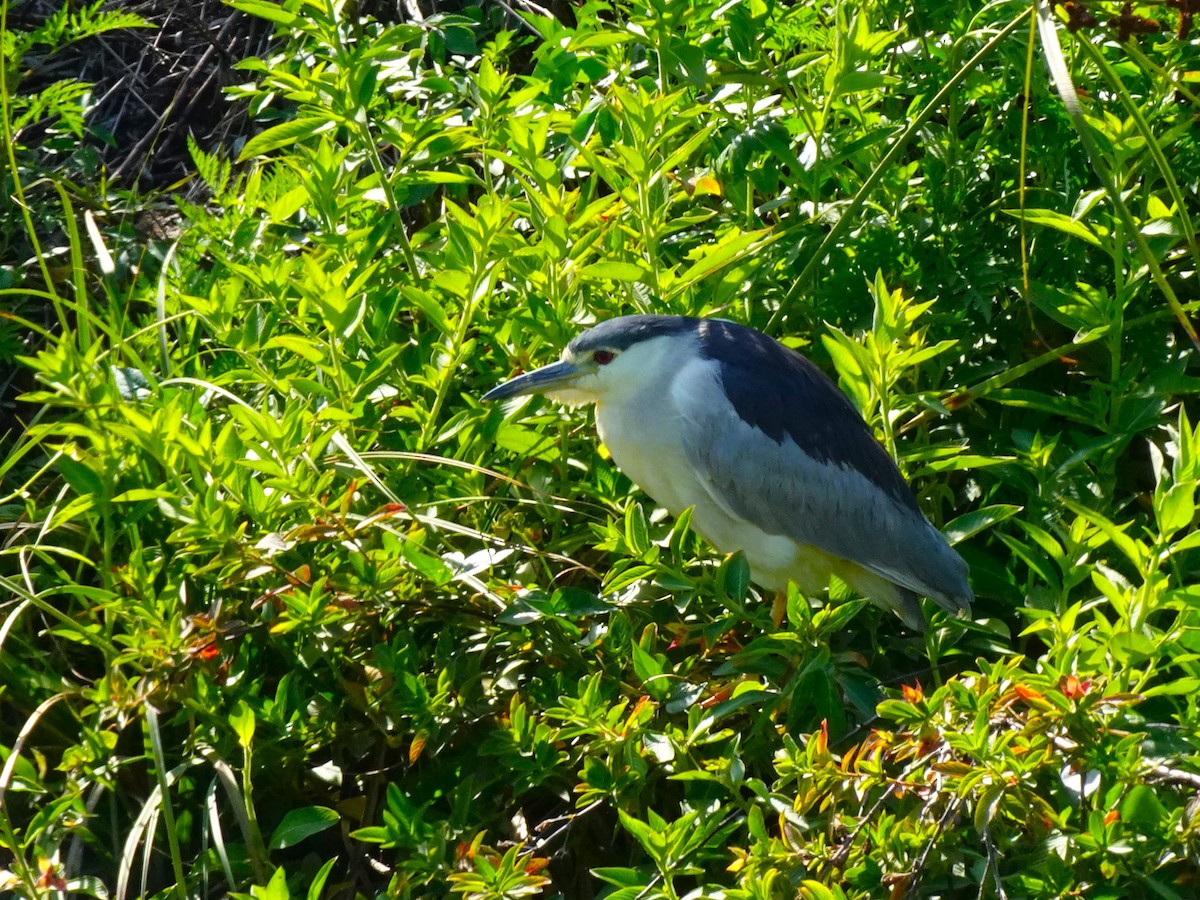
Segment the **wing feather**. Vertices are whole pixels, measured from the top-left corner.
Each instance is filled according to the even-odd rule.
[[[711,497],[725,510],[771,534],[782,535],[854,563],[902,587],[933,599],[953,610],[963,609],[971,599],[964,563],[919,510],[906,487],[903,495],[880,488],[878,474],[869,479],[853,466],[837,460],[869,458],[874,466],[896,467],[859,417],[841,421],[842,430],[831,439],[852,444],[850,452],[832,447],[820,460],[804,450],[787,433],[778,441],[742,419],[721,389],[719,366],[712,360],[695,364],[700,368],[675,381],[675,401],[681,412],[689,463]],[[793,409],[788,414],[794,417],[804,413]],[[903,485],[898,470],[894,477]]]

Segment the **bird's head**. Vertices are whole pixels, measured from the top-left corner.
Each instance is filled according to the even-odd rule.
[[[565,349],[557,362],[518,376],[489,391],[482,399],[491,401],[541,393],[560,403],[573,406],[635,396],[648,387],[660,389],[680,367],[685,349],[680,343],[694,339],[697,320],[673,316],[645,316],[637,315],[609,320],[580,334]]]

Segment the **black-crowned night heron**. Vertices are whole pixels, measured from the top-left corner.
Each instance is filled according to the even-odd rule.
[[[598,432],[617,465],[659,504],[675,515],[693,506],[692,526],[722,552],[744,551],[754,580],[769,590],[784,591],[790,579],[809,597],[825,588],[833,574],[879,606],[893,610],[910,628],[925,628],[918,597],[927,596],[958,616],[968,612],[973,598],[965,563],[922,513],[902,475],[846,396],[808,359],[758,331],[724,320],[658,315],[633,315],[605,321],[571,340],[560,361],[512,379],[483,396],[487,401],[539,393],[570,405],[595,403]]]

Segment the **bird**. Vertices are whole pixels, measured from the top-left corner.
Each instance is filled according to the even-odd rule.
[[[721,318],[638,314],[604,320],[572,339],[557,362],[514,377],[485,393],[485,403],[538,393],[567,406],[594,404],[597,430],[614,463],[657,504],[675,516],[692,507],[691,528],[722,553],[743,552],[753,581],[779,596],[792,580],[805,596],[816,599],[834,575],[876,605],[893,611],[908,628],[922,632],[926,624],[918,597],[928,597],[955,616],[968,616],[973,598],[967,564],[921,510],[903,475],[848,397],[808,358],[756,329]]]

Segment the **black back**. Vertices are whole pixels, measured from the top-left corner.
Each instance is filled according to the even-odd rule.
[[[808,359],[757,330],[721,319],[697,320],[702,356],[719,362],[724,391],[740,417],[779,444],[788,436],[812,459],[856,470],[901,504],[916,509],[915,498],[892,459],[875,438],[848,397]]]

